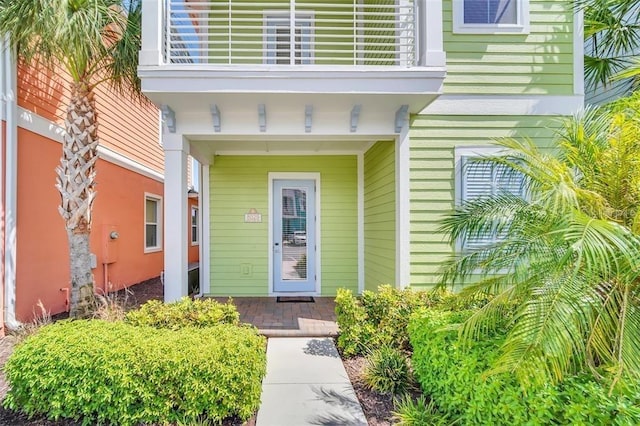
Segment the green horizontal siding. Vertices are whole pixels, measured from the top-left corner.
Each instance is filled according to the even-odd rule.
[[[455,148],[466,146],[490,146],[495,138],[526,136],[540,146],[549,146],[553,138],[554,129],[558,124],[557,118],[545,116],[413,116],[410,137],[411,141],[410,182],[411,220],[410,224],[411,240],[410,246],[411,258],[411,285],[417,287],[431,287],[437,282],[442,271],[442,264],[452,253],[452,248],[448,241],[447,235],[440,231],[442,219],[452,212],[455,202]]]
[[[219,296],[264,296],[268,294],[268,252],[270,248],[268,244],[268,172],[320,172],[321,263],[322,295],[332,296],[340,286],[357,291],[358,286],[357,221],[357,157],[350,156],[218,156],[210,170],[210,213],[211,251],[210,258],[211,266],[209,294]],[[244,216],[252,207],[262,214],[262,223],[244,223]],[[246,265],[250,266],[251,274],[243,274]]]
[[[396,284],[396,217],[395,142],[378,142],[364,154],[364,221],[365,257],[365,289],[374,290],[381,284]]]
[[[443,0],[443,15],[444,49],[447,55],[447,76],[445,80],[445,93],[454,94],[536,94],[573,95],[573,19],[572,2],[565,0],[530,0],[530,34],[453,34],[452,0]]]

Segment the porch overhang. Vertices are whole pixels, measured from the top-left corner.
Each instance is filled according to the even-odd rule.
[[[183,64],[149,67],[140,66],[138,73],[142,81],[142,91],[156,104],[167,104],[177,96],[189,101],[198,96],[209,98],[214,95],[239,95],[244,94],[267,95],[304,95],[308,96],[325,95],[337,96],[356,95],[367,97],[373,101],[384,101],[385,97],[402,98],[409,104],[410,112],[418,112],[428,104],[433,95],[442,93],[443,83],[446,72],[446,67],[376,68],[313,67],[307,68],[296,67],[242,66],[212,67],[208,65],[195,65],[189,66]]]
[[[192,156],[204,164],[208,164],[213,156],[233,152],[243,151],[257,153],[352,152],[365,152],[367,143],[395,138],[408,114],[419,110],[437,98],[439,93],[414,95],[398,94],[355,94],[351,93],[329,94],[282,93],[170,93],[159,93],[153,100],[175,112],[171,120],[175,130],[166,129],[181,135],[190,142]]]

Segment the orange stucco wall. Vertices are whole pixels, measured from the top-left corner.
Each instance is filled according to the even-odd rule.
[[[199,261],[199,245],[193,245],[190,238],[191,234],[191,206],[198,207],[198,198],[188,198],[189,214],[188,213],[187,235],[189,236],[188,255],[188,262],[191,263]]]
[[[35,305],[41,300],[47,310],[54,314],[66,310],[65,298],[66,293],[60,290],[69,286],[68,272],[69,268],[66,234],[63,221],[57,210],[60,198],[55,186],[55,171],[61,152],[61,144],[23,129],[18,129],[18,186],[16,314],[19,321],[31,320]],[[104,289],[104,262],[106,254],[103,247],[107,236],[105,225],[114,225],[119,235],[115,249],[114,262],[108,265],[108,281],[114,290],[158,276],[163,268],[163,252],[144,254],[144,212],[145,192],[162,195],[163,184],[103,160],[97,162],[97,196],[94,207],[91,243],[92,250],[97,256],[98,265],[94,272],[97,289]]]

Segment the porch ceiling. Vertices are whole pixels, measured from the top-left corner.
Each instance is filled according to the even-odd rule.
[[[381,135],[377,137],[361,138],[355,137],[284,137],[266,136],[260,139],[242,138],[235,138],[216,140],[200,136],[189,138],[192,155],[201,162],[208,164],[213,156],[220,155],[248,155],[252,154],[261,155],[341,155],[354,154],[364,152],[377,140],[388,140],[393,137]]]

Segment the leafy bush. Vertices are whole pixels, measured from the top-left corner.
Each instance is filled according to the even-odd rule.
[[[335,301],[337,322],[340,330],[337,340],[337,345],[347,357],[366,352],[367,346],[375,332],[375,328],[367,320],[367,316],[365,310],[350,290],[342,289],[338,289]]]
[[[128,324],[139,326],[149,326],[159,328],[167,328],[175,330],[188,326],[201,327],[210,327],[221,323],[238,325],[239,321],[239,313],[230,299],[225,305],[212,299],[199,299],[193,300],[184,296],[180,301],[166,304],[157,300],[152,300],[144,304],[137,310],[127,313],[125,320]]]
[[[45,327],[19,345],[6,364],[5,371],[10,384],[10,390],[4,402],[5,407],[32,415],[43,415],[52,420],[66,418],[81,420],[85,424],[115,424],[128,425],[141,424],[192,423],[203,418],[217,422],[234,415],[246,420],[254,413],[260,402],[261,382],[266,370],[265,340],[254,329],[224,324],[202,329],[193,327],[184,328],[178,331],[133,326],[120,322],[90,321],[64,321]]]
[[[403,352],[395,348],[387,346],[383,346],[375,350],[367,357],[367,362],[363,374],[363,379],[367,386],[381,393],[399,394],[406,391],[411,379],[409,367],[406,356]]]
[[[377,292],[365,291],[359,299],[349,290],[339,288],[336,298],[336,307],[337,321],[340,331],[337,342],[345,357],[360,354],[364,355],[368,351],[382,346],[389,345],[402,349],[409,349],[409,340],[406,328],[410,314],[419,307],[431,306],[442,301],[448,297],[445,293],[417,291],[410,289],[399,290],[387,285],[381,285]]]
[[[415,400],[409,395],[405,394],[401,399],[394,401],[394,405],[393,418],[398,426],[442,426],[451,424],[450,420],[439,412],[436,405],[430,400],[427,404],[425,396],[421,395]]]
[[[446,326],[464,321],[471,312],[450,312],[426,309],[414,314],[409,324],[409,333],[414,350],[412,361],[415,376],[426,396],[432,400],[445,415],[458,419],[460,424],[492,424],[497,425],[520,424],[623,425],[640,424],[640,394],[610,394],[607,383],[598,383],[591,375],[585,374],[570,377],[558,385],[548,383],[539,385],[531,384],[525,391],[513,375],[507,374],[484,375],[498,357],[500,346],[504,340],[504,333],[490,335],[464,346],[459,343],[457,333],[451,330],[447,331]]]

